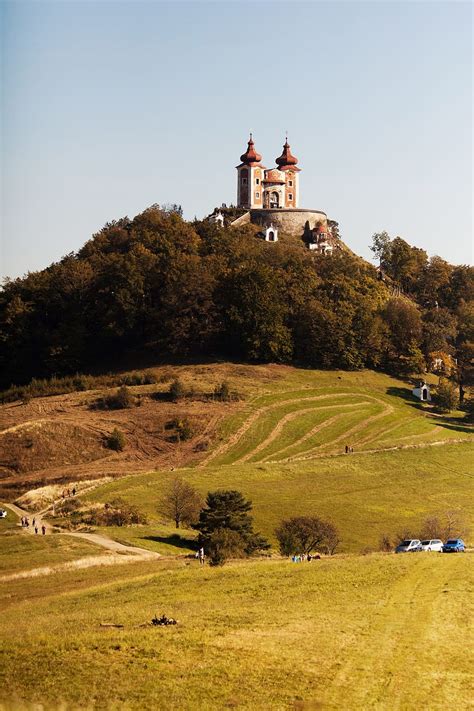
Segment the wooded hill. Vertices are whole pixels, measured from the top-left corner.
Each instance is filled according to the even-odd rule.
[[[466,381],[472,356],[474,279],[472,268],[452,265],[396,238],[392,240],[384,233],[374,236],[374,249],[382,265],[385,281],[372,265],[348,253],[319,256],[288,240],[270,245],[256,238],[256,227],[220,228],[205,221],[184,222],[178,211],[152,206],[133,219],[125,218],[109,223],[79,250],[47,268],[18,279],[6,281],[0,294],[0,387],[28,382],[31,378],[82,372],[95,368],[108,370],[119,354],[147,350],[156,361],[169,358],[224,357],[249,361],[294,363],[319,368],[357,369],[367,367],[399,373],[420,373],[437,352],[456,358]]]

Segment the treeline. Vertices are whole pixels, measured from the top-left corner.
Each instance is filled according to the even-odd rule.
[[[293,362],[314,367],[355,369],[367,366],[399,372],[420,372],[434,352],[443,352],[466,364],[472,355],[472,324],[473,272],[467,267],[453,267],[436,256],[429,261],[425,253],[397,240],[373,241],[389,280],[400,282],[404,294],[398,297],[372,266],[349,253],[317,257],[299,245],[281,242],[271,245],[255,238],[256,228],[221,229],[206,222],[185,222],[177,210],[153,206],[133,219],[125,218],[108,224],[75,254],[71,254],[46,269],[14,280],[7,280],[0,294],[0,387],[25,383],[34,377],[43,378],[84,372],[94,367],[106,367],[122,353],[146,348],[159,359],[216,356],[255,361]],[[408,257],[400,259],[400,242]]]

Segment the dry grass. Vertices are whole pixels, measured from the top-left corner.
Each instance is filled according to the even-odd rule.
[[[0,584],[0,597],[4,609],[0,647],[4,709],[33,708],[36,702],[50,711],[92,708],[139,710],[146,708],[191,710],[237,708],[252,710],[323,709],[376,709],[382,711],[426,709],[466,711],[470,708],[468,642],[469,603],[465,583],[469,568],[469,555],[422,554],[411,556],[373,556],[329,559],[298,565],[283,561],[236,563],[221,569],[200,568],[196,564],[140,563],[118,569],[71,571],[54,576],[47,587],[32,586],[30,581],[13,581],[7,596]],[[137,626],[163,612],[180,622],[173,628],[141,628]],[[124,629],[100,628],[103,622],[124,624]]]

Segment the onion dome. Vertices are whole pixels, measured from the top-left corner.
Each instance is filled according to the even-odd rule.
[[[243,164],[252,167],[259,164],[262,158],[262,156],[255,151],[252,135],[251,133],[249,138],[247,150],[240,158]]]
[[[264,179],[262,183],[275,183],[284,184],[285,181],[281,174],[279,170],[275,168],[275,169],[266,170]]]
[[[286,139],[281,156],[276,159],[276,164],[279,166],[280,170],[286,170],[290,168],[294,168],[298,162],[298,159],[291,154],[290,147]],[[294,170],[299,170],[298,168]]]

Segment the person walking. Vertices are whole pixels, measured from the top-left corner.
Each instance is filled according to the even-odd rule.
[[[38,528],[36,525],[34,529],[35,531],[36,536],[38,533]]]
[[[76,489],[74,486],[72,490],[72,495],[75,496],[76,494]]]
[[[35,527],[36,521],[36,520],[34,517],[32,521],[32,526]]]
[[[42,535],[45,535],[46,533],[46,528],[44,524],[43,524],[41,528],[42,530]]]
[[[205,556],[204,549],[205,548],[201,547],[198,552],[199,561],[200,565],[204,565],[205,561]]]

